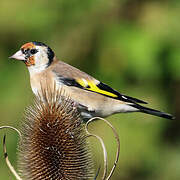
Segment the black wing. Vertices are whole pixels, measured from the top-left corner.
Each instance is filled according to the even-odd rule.
[[[148,103],[142,100],[139,100],[139,99],[124,95],[113,89],[107,85],[101,82],[97,84],[96,84],[92,81],[87,80],[88,84],[88,85],[85,86],[80,83],[79,84],[79,80],[67,78],[61,77],[63,76],[58,76],[59,81],[64,84],[68,86],[72,86],[76,87],[93,92],[109,97],[115,99],[120,100],[126,102],[135,103],[139,103],[146,104]]]

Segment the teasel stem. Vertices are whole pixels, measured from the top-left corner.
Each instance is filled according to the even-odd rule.
[[[118,159],[119,161],[120,149],[120,141],[119,136],[116,130],[111,123],[106,120],[106,119],[99,117],[96,117],[92,118],[88,121],[87,122],[85,126],[85,129],[88,135],[91,136],[95,137],[96,138],[100,141],[103,151],[104,159],[104,170],[102,178],[102,180],[109,180],[112,176],[114,172],[117,165]],[[89,132],[88,129],[88,125],[92,122],[96,120],[101,120],[105,122],[112,130],[114,134],[117,144],[117,149],[116,156],[113,167],[112,168],[108,176],[107,175],[107,165],[108,167],[107,158],[107,153],[103,140],[98,136]]]
[[[103,138],[101,138],[97,135],[89,133],[87,129],[87,128],[86,126],[86,131],[88,135],[87,137],[95,137],[101,144],[101,146],[103,150],[104,164],[104,170],[102,180],[104,180],[106,176],[107,172],[107,153],[106,148],[102,139]],[[95,179],[96,179],[99,173],[99,169],[98,168],[98,172]]]
[[[0,130],[3,129],[11,129],[18,133],[19,137],[21,138],[22,135],[20,131],[16,128],[12,126],[0,126]]]
[[[17,180],[22,180],[14,168],[9,160],[6,146],[6,135],[4,135],[3,140],[3,152],[6,163],[9,169],[15,177]],[[3,129],[11,129],[18,133],[18,134],[21,139],[21,135],[22,136],[20,132],[17,128],[10,126],[2,126],[1,125],[0,130]]]
[[[3,143],[3,149],[4,157],[6,161],[6,163],[10,170],[17,180],[22,180],[14,168],[9,160],[6,148],[6,142],[5,141],[6,137],[4,134]]]

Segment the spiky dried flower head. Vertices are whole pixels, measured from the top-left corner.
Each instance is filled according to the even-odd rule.
[[[89,179],[93,179],[93,167],[90,153],[89,153],[87,145],[86,136],[84,129],[81,123],[81,119],[75,103],[71,99],[66,96],[63,96],[63,91],[54,91],[44,90],[43,95],[43,101],[40,97],[36,99],[33,106],[29,107],[26,111],[25,116],[25,120],[23,123],[21,130],[22,136],[21,140],[19,144],[19,158],[18,165],[20,174],[23,179],[34,180],[62,180]]]

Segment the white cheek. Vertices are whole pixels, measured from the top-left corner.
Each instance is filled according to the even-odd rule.
[[[35,75],[33,74],[39,73],[45,70],[47,67],[46,61],[43,59],[41,58],[43,57],[39,58],[36,56],[35,59],[35,65],[32,65],[28,67],[28,68],[30,75]]]
[[[37,65],[41,64],[44,58],[45,58],[43,54],[44,54],[44,53],[40,51],[35,54],[35,59],[36,65]]]

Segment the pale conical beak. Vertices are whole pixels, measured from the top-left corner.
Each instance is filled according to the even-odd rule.
[[[8,58],[12,58],[18,60],[26,60],[25,57],[25,56],[22,52],[21,50],[18,51],[13,55]]]

